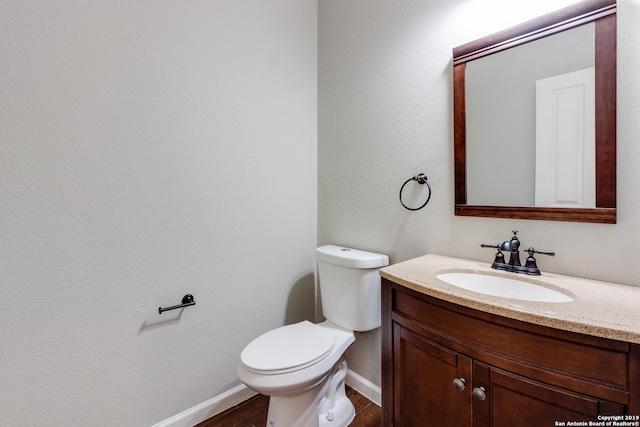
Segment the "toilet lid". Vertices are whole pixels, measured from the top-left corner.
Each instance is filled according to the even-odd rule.
[[[241,361],[248,370],[263,374],[279,374],[303,369],[316,363],[325,358],[334,347],[335,335],[331,330],[318,326],[308,321],[304,321],[299,323],[285,326],[270,331],[257,338],[247,345],[241,354]]]

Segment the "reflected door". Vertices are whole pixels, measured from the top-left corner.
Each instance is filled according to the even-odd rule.
[[[536,154],[535,177],[535,205],[550,207],[595,207],[595,110],[594,67],[536,81]]]

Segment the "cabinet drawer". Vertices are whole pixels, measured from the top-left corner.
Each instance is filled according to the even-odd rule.
[[[393,320],[400,322],[406,321],[421,329],[420,333],[431,339],[455,350],[491,364],[532,376],[541,373],[547,376],[544,380],[561,385],[567,380],[584,384],[583,389],[589,388],[584,383],[592,383],[600,387],[624,392],[628,391],[628,372],[629,344],[621,342],[563,331],[506,318],[467,308],[430,297],[404,288],[394,287],[392,300]]]

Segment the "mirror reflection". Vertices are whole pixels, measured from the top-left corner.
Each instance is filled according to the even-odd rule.
[[[498,53],[470,61],[466,65],[467,153],[467,203],[474,205],[551,206],[595,207],[594,118],[593,105],[585,107],[585,102],[593,102],[594,84],[593,80],[594,60],[594,24],[591,23]],[[536,146],[536,139],[541,139],[535,128],[554,124],[540,122],[559,118],[558,111],[537,115],[535,110],[547,107],[547,103],[552,110],[561,108],[570,110],[558,125],[557,134],[566,136],[562,149],[568,158],[560,162],[565,176],[557,176],[558,170],[544,165],[557,162],[553,147]],[[538,93],[545,82],[553,85],[553,79],[561,80],[572,72],[585,72],[589,87],[581,87],[575,96],[562,82],[543,94]],[[563,185],[558,198],[552,193],[559,191],[551,184],[559,179]],[[569,89],[581,84],[580,78],[569,83]],[[583,120],[576,120],[576,114],[581,114]],[[582,198],[575,196],[580,189]],[[540,164],[535,160],[537,150]],[[543,173],[549,176],[543,180]]]

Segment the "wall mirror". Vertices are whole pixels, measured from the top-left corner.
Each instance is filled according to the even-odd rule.
[[[453,49],[454,101],[455,215],[607,223],[616,223],[616,0],[587,0]]]

